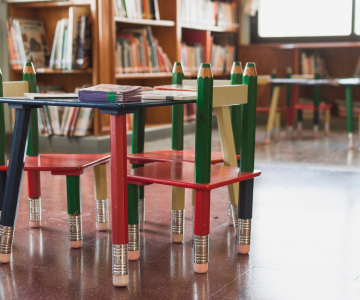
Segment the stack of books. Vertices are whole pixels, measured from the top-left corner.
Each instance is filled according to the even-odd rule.
[[[147,19],[160,20],[159,8],[158,4],[158,0],[114,0],[114,4],[115,16],[122,17],[126,17],[130,19]]]
[[[213,25],[224,27],[232,27],[239,23],[238,10],[238,5],[234,2],[226,2],[206,0],[181,0],[181,22],[191,24]]]
[[[325,60],[317,53],[310,53],[302,52],[301,55],[301,64],[302,74],[314,74],[319,71],[321,79],[322,78],[328,78],[330,77],[328,72],[325,66]]]
[[[204,60],[204,47],[200,44],[188,45],[184,43],[182,43],[181,50],[181,60],[184,68],[184,72],[196,73],[198,70],[200,65]]]
[[[125,29],[117,33],[116,44],[116,73],[122,74],[125,73],[141,73],[164,72],[171,72],[172,65],[167,55],[164,53],[162,48],[152,34],[151,27],[147,26],[148,27],[129,29]]]
[[[7,22],[8,46],[10,58],[10,64],[13,69],[22,69],[23,65],[28,61],[33,62],[36,67],[41,68],[47,66],[49,62],[49,49],[43,22],[38,20],[26,19],[10,18]]]
[[[235,47],[233,46],[227,45],[223,45],[225,46],[213,44],[212,46],[211,55],[211,62],[212,68],[214,73],[226,74],[230,74],[231,68],[232,68],[232,64],[235,59]]]
[[[141,101],[141,96],[142,94],[140,86],[115,85],[111,84],[102,84],[94,86],[88,88],[80,89],[79,92],[78,97],[80,101],[89,102],[110,102],[121,103],[128,102]]]
[[[53,69],[65,70],[78,69],[85,69],[91,67],[92,59],[92,43],[91,24],[90,11],[88,7],[69,7],[69,19],[62,19],[57,22],[53,43],[50,59],[49,67]]]

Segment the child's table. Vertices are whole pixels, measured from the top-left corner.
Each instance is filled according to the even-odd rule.
[[[0,225],[0,261],[5,262],[9,262],[11,253],[17,209],[23,173],[25,156],[25,148],[27,143],[29,130],[31,109],[37,108],[44,105],[59,106],[82,107],[96,108],[100,109],[100,113],[110,114],[111,160],[111,192],[112,214],[112,272],[114,285],[119,286],[127,286],[129,278],[127,245],[128,243],[128,210],[127,187],[127,152],[126,129],[126,114],[134,113],[137,109],[141,108],[161,106],[169,106],[197,102],[194,100],[188,101],[155,100],[143,102],[119,103],[108,102],[104,103],[82,102],[76,99],[50,99],[32,100],[25,98],[0,98],[0,103],[8,103],[10,108],[16,108],[16,116],[6,183]]]

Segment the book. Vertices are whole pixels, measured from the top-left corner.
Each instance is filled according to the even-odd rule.
[[[360,57],[359,57],[355,71],[353,77],[360,77]]]
[[[91,67],[92,63],[92,42],[91,25],[91,21],[90,17],[86,16],[79,16],[77,23],[77,48],[75,60],[75,69],[85,69]]]
[[[78,98],[78,94],[76,93],[24,93],[24,95],[26,98],[33,99],[59,99],[63,98],[74,99]]]
[[[93,102],[126,102],[141,101],[141,87],[139,86],[116,85],[110,84],[99,84],[101,85],[93,86],[88,88],[80,89],[78,97],[80,101]]]
[[[172,85],[168,85],[154,86],[155,90],[159,90],[176,91],[185,91],[196,92],[196,87],[191,86],[187,86],[176,84],[170,84]]]
[[[74,132],[73,131],[73,136],[86,136],[90,132],[92,125],[93,113],[93,109],[91,108],[87,108],[81,107],[79,110],[77,119]]]
[[[196,100],[197,94],[196,96],[196,92],[171,91],[157,90],[155,91],[147,91],[142,93],[142,100]]]

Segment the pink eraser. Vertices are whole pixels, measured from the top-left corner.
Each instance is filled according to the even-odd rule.
[[[250,245],[237,245],[237,249],[238,253],[243,254],[248,254],[250,251]]]
[[[72,248],[80,248],[82,245],[82,241],[70,241],[71,247]]]
[[[182,243],[183,239],[183,236],[185,235],[181,234],[172,234],[172,242],[177,243]]]
[[[135,250],[137,251],[128,251],[128,254],[129,260],[138,260],[139,258],[139,250]]]
[[[12,253],[6,254],[1,254],[0,252],[0,263],[8,263],[10,262],[11,254]]]
[[[104,231],[108,230],[109,226],[109,223],[107,222],[103,223],[96,223],[96,227],[98,231]]]
[[[124,287],[128,285],[129,281],[129,275],[113,275],[113,285],[117,287]]]
[[[208,263],[202,264],[198,264],[194,263],[194,269],[195,273],[206,273],[208,270]]]
[[[264,144],[269,144],[270,142],[270,140],[269,139],[265,139],[264,142]]]
[[[40,227],[40,221],[29,221],[29,226],[32,228],[36,228]]]

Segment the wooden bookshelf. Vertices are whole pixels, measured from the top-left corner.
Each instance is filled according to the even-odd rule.
[[[210,62],[211,46],[210,39],[212,32],[228,34],[240,35],[239,25],[229,27],[211,26],[196,24],[186,24],[181,22],[181,0],[158,0],[160,16],[161,20],[131,19],[115,16],[113,0],[102,1],[98,0],[46,1],[34,1],[14,0],[8,2],[8,17],[29,18],[42,20],[44,22],[48,43],[51,49],[57,21],[68,16],[69,6],[88,6],[91,10],[93,55],[92,68],[87,70],[54,70],[46,68],[37,70],[39,84],[51,85],[60,84],[66,92],[73,92],[75,87],[87,84],[95,85],[102,83],[153,86],[171,83],[172,74],[165,72],[154,73],[116,74],[115,69],[115,53],[116,31],[122,28],[131,28],[151,25],[152,33],[172,63],[176,61],[181,61],[181,43],[187,34],[187,39],[195,31],[202,32],[205,40],[206,54],[203,62]],[[146,113],[146,126],[153,126],[157,124],[167,124],[171,122],[171,107],[148,109]],[[109,134],[109,116],[100,114],[95,109],[94,114],[94,136]],[[21,80],[21,70],[10,70],[10,80]],[[241,7],[241,0],[231,0],[237,3],[240,13]],[[216,76],[223,78],[229,74],[216,74]],[[198,74],[188,74],[194,78]]]

